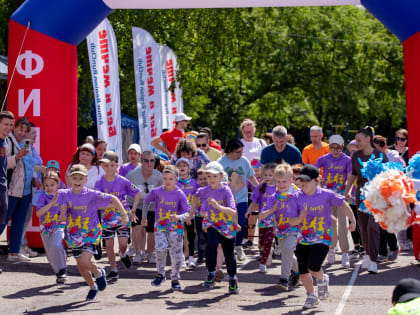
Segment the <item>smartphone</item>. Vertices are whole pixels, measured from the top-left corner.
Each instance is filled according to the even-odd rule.
[[[23,140],[24,144],[23,147],[26,149],[30,149],[31,141],[30,139],[27,139]]]

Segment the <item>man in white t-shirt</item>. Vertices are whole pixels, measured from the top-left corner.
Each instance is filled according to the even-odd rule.
[[[256,126],[255,122],[250,119],[244,119],[240,126],[240,130],[243,137],[241,141],[244,145],[243,155],[250,161],[254,159],[260,159],[261,153],[263,148],[267,146],[264,140],[255,138]]]

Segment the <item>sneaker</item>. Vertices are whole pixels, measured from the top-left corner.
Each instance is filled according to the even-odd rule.
[[[179,281],[177,280],[172,280],[171,282],[171,286],[172,290],[181,291],[182,289],[182,288]]]
[[[247,240],[242,246],[245,248],[252,248],[254,244],[253,243],[251,240]]]
[[[209,273],[207,279],[204,281],[203,286],[207,288],[212,288],[214,285],[215,279],[215,275],[211,273]]]
[[[388,258],[386,257],[388,256],[378,255],[377,258],[377,262],[380,263],[386,262]],[[366,267],[365,269],[367,269]]]
[[[133,263],[136,264],[141,264],[143,262],[141,253],[139,253],[137,252],[135,256],[133,258]]]
[[[378,272],[377,263],[372,261],[371,261],[368,268],[368,272],[371,274],[377,274]]]
[[[94,300],[96,298],[98,291],[99,290],[94,289],[90,289],[86,298],[86,300]]]
[[[220,269],[218,269],[215,273],[215,279],[213,279],[217,282],[220,282],[224,280],[225,276],[223,271]]]
[[[199,264],[206,262],[205,261],[204,257],[198,257],[197,262]]]
[[[161,274],[157,274],[157,276],[151,281],[151,285],[159,287],[163,281],[164,282],[166,279],[166,277],[165,276]]]
[[[18,255],[13,255],[9,254],[7,258],[7,261],[12,262],[28,262],[32,260],[23,254],[19,253]]]
[[[336,260],[335,257],[335,251],[330,249],[327,256],[327,263],[331,265],[332,264],[334,264]]]
[[[395,249],[397,250],[391,251],[389,252],[388,257],[387,256],[388,261],[395,261],[397,258],[399,254],[399,248]]]
[[[102,246],[100,243],[97,245],[96,246],[97,253],[95,254],[94,255],[95,260],[100,260],[102,257]]]
[[[277,285],[276,286],[283,291],[288,291],[288,282],[289,282],[288,280],[284,278],[280,278],[280,279]]]
[[[135,255],[136,255],[137,252],[135,247],[133,245],[128,248],[130,249],[128,249],[126,254],[131,257]]]
[[[318,281],[317,285],[318,289],[318,296],[320,300],[324,300],[328,298],[329,294],[329,279],[328,275],[324,274],[323,277],[323,281]]]
[[[246,256],[242,247],[243,246],[235,246],[235,247],[237,258],[239,261],[243,261],[246,260]]]
[[[186,261],[184,255],[182,255],[181,259],[181,263],[180,268],[181,268],[185,269],[187,266]]]
[[[106,280],[109,281],[117,280],[119,277],[119,276],[118,272],[117,272],[113,270],[111,270],[106,277]]]
[[[351,251],[349,255],[349,259],[354,260],[360,259],[359,258],[359,251],[355,249],[356,250]]]
[[[237,279],[230,279],[229,282],[229,287],[228,292],[231,294],[238,294],[239,292],[238,283]]]
[[[342,255],[342,259],[341,263],[343,267],[348,268],[350,267],[349,258],[349,257],[348,253],[343,253]]]
[[[299,273],[292,270],[289,278],[289,285],[292,287],[296,287],[298,285],[299,281]]]
[[[371,261],[369,255],[364,255],[363,260],[361,267],[363,269],[368,269],[369,267],[369,265]]]
[[[130,257],[131,256],[126,255],[123,257],[121,257],[121,261],[123,264],[123,265],[126,269],[130,269],[132,265],[132,261]]]
[[[263,273],[267,273],[267,270],[266,265],[262,264],[260,264],[259,267],[260,272]]]
[[[38,255],[38,253],[30,248],[26,245],[22,245],[21,248],[21,250],[22,254],[23,254],[30,258],[37,257]]]
[[[101,291],[105,290],[107,284],[106,281],[106,277],[105,270],[101,268],[98,268],[101,274],[101,276],[95,279],[96,283],[97,286],[99,291]]]
[[[197,265],[193,257],[191,256],[189,256],[188,263],[188,267],[193,268],[195,268]]]
[[[314,307],[319,304],[320,301],[316,295],[307,293],[307,296],[305,302],[303,306],[304,309],[309,309]]]
[[[156,264],[156,257],[154,253],[150,253],[149,255],[148,253],[147,261],[148,259],[148,263],[152,264]]]
[[[66,272],[66,269],[63,269],[59,271],[56,275],[56,283],[59,284],[63,284],[67,282],[68,280]]]

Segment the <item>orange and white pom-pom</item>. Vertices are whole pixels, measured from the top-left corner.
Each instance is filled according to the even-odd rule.
[[[420,220],[410,208],[410,203],[414,204],[417,202],[415,189],[412,180],[405,175],[404,173],[394,169],[391,169],[379,174],[365,186],[365,204],[381,227],[393,234],[405,229],[415,223],[420,223]]]

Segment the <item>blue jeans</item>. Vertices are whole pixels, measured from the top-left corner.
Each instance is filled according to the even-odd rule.
[[[246,224],[245,214],[247,210],[248,206],[247,202],[240,202],[242,203],[238,203],[237,207],[238,217],[238,222],[241,227],[242,228],[240,232],[237,233],[236,237],[236,241],[235,245],[237,246],[241,246],[245,234],[246,228]]]
[[[9,253],[15,254],[19,253],[20,249],[23,231],[24,225],[25,220],[31,199],[31,194],[19,198],[8,196],[8,210],[6,218],[6,224],[0,224],[0,236],[6,227],[9,220],[11,217],[12,221],[10,230]]]

